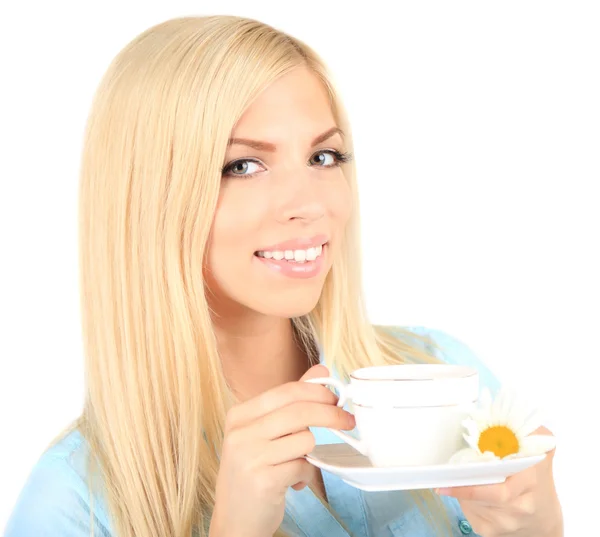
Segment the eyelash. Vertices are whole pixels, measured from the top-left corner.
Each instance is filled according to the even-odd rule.
[[[338,167],[343,163],[350,162],[353,158],[353,154],[349,152],[340,152],[336,150],[322,150],[315,154],[328,153],[332,155],[336,158],[336,162],[334,164],[327,166],[320,166],[326,169],[331,168]],[[258,164],[262,164],[258,160],[249,158],[245,159],[239,159],[229,164],[222,169],[223,176],[247,179],[252,178],[260,172],[254,172],[256,173],[242,175],[238,174],[229,174],[230,170],[238,164],[244,162],[253,162]]]

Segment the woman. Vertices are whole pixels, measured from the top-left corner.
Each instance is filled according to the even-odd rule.
[[[172,19],[143,32],[115,58],[99,87],[88,122],[81,171],[80,212],[81,292],[86,364],[86,396],[82,416],[44,452],[21,493],[7,529],[7,537],[31,535],[132,537],[208,535],[212,537],[286,535],[348,537],[387,535],[460,535],[478,530],[487,536],[503,534],[510,524],[516,535],[561,535],[560,509],[552,481],[551,457],[526,473],[529,487],[511,495],[510,484],[462,489],[460,499],[430,491],[365,493],[310,465],[303,457],[317,444],[339,441],[325,427],[353,430],[354,420],[328,388],[301,381],[334,374],[344,378],[357,367],[388,363],[448,361],[478,367],[484,383],[495,390],[497,381],[464,345],[442,332],[420,328],[385,329],[368,323],[361,290],[358,205],[350,125],[323,63],[307,45],[257,21],[230,15]]]

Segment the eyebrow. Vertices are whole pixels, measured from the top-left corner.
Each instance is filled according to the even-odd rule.
[[[228,146],[235,145],[245,145],[259,151],[274,152],[276,151],[276,145],[268,142],[248,139],[240,138],[230,138],[228,142]],[[318,136],[312,141],[312,147],[328,139],[337,133],[338,133],[343,137],[344,135],[343,131],[337,127],[333,127]]]

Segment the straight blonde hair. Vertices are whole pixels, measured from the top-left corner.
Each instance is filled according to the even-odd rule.
[[[215,499],[215,489],[227,410],[236,402],[223,375],[201,270],[217,202],[228,138],[241,115],[264,88],[296,67],[308,67],[326,87],[336,123],[345,133],[347,151],[353,151],[351,130],[346,112],[324,63],[308,45],[262,22],[241,16],[177,17],[149,28],[127,44],[111,63],[96,92],[87,123],[80,174],[79,227],[81,309],[85,360],[85,401],[81,415],[52,444],[77,427],[89,446],[90,499],[99,493],[105,498],[116,537],[187,537],[193,534],[207,535]],[[438,361],[435,356],[397,335],[429,341],[399,328],[391,330],[369,324],[363,299],[356,168],[352,160],[342,167],[352,192],[354,208],[340,252],[327,277],[320,300],[311,313],[291,320],[313,363],[318,363],[320,346],[327,365],[346,379],[352,370],[369,365]],[[429,490],[412,492],[415,503],[441,536],[451,533],[445,508],[438,496]]]

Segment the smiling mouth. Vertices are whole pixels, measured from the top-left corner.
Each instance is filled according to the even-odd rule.
[[[258,251],[254,253],[255,256],[268,259],[272,259],[278,261],[287,261],[293,263],[303,263],[313,261],[322,255],[324,246],[328,244],[327,242],[322,245],[306,249],[288,250],[262,251]]]

